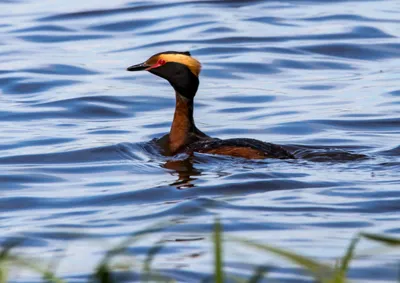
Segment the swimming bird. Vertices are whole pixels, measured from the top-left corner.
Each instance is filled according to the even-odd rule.
[[[280,145],[268,143],[253,139],[245,138],[219,139],[208,136],[196,127],[193,116],[194,102],[194,98],[199,86],[199,75],[201,70],[201,66],[200,62],[191,56],[190,52],[184,52],[168,51],[155,54],[143,63],[138,64],[128,67],[126,71],[148,71],[153,74],[167,80],[175,90],[176,106],[172,125],[169,133],[156,141],[165,155],[171,156],[183,152],[190,154],[194,152],[212,154],[225,155],[250,159],[259,159],[271,158],[288,159],[295,157]]]

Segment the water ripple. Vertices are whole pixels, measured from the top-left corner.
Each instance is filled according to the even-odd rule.
[[[127,253],[145,257],[161,238],[165,245],[152,264],[154,268],[178,281],[204,281],[212,272],[209,237],[216,215],[221,219],[225,233],[279,246],[332,262],[342,255],[352,237],[361,230],[398,234],[400,150],[399,85],[399,8],[396,1],[386,1],[384,9],[381,1],[349,1],[293,0],[274,2],[258,0],[156,1],[146,3],[134,0],[97,3],[57,0],[53,3],[10,0],[0,2],[1,17],[0,124],[2,135],[0,143],[0,213],[1,241],[24,239],[20,253],[51,258],[62,253],[64,257],[58,269],[68,280],[85,282],[107,247],[103,242],[117,243],[134,233],[161,223],[166,225],[165,230],[155,232],[127,249]],[[221,138],[246,137],[280,144],[295,154],[296,160],[252,160],[204,154],[163,156],[152,139],[160,137],[169,131],[174,113],[175,97],[169,83],[144,72],[128,73],[126,67],[143,61],[153,54],[166,50],[189,51],[203,63],[199,90],[196,96],[194,114],[197,127],[209,135]],[[356,281],[395,281],[395,271],[388,266],[400,256],[393,255],[358,259],[351,266],[350,277]],[[242,246],[226,243],[227,272],[246,281],[260,261],[268,260]],[[273,277],[284,282],[308,282],[299,269],[290,267],[273,259]],[[120,272],[116,278],[130,282],[143,280],[138,273]],[[9,273],[13,281],[38,281],[29,275]]]

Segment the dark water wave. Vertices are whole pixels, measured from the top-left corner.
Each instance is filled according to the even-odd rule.
[[[143,241],[129,248],[129,254],[144,256],[161,238],[166,244],[152,266],[180,282],[203,281],[212,271],[209,236],[216,216],[220,218],[227,235],[241,236],[294,250],[329,262],[342,255],[350,240],[359,230],[399,234],[400,172],[399,52],[398,5],[393,1],[359,1],[237,1],[155,1],[147,3],[121,0],[111,3],[98,3],[95,7],[81,1],[47,3],[9,0],[0,2],[0,65],[0,189],[0,225],[2,233],[0,241],[24,238],[23,254],[40,254],[47,258],[62,257],[58,270],[72,281],[85,281],[107,247],[101,241],[119,242],[133,233],[163,223],[166,230],[151,234]],[[297,157],[293,160],[246,160],[224,156],[201,154],[163,157],[152,141],[169,131],[175,103],[174,94],[168,83],[145,73],[126,73],[126,67],[143,61],[151,55],[165,50],[188,50],[202,62],[201,85],[195,101],[196,125],[207,134],[221,138],[254,138],[283,145]],[[261,261],[275,263],[271,277],[284,282],[308,282],[299,270],[236,244],[226,243],[227,270],[239,278],[246,278]],[[388,266],[400,256],[394,255],[375,258],[361,258],[353,264],[349,277],[361,281],[395,281],[396,271]],[[126,281],[143,280],[137,273],[120,272],[117,276]],[[31,275],[11,274],[16,282],[35,281]]]

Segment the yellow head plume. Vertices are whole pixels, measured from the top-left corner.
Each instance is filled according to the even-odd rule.
[[[150,65],[154,65],[161,60],[165,61],[165,63],[172,62],[174,62],[182,64],[187,66],[194,75],[199,76],[201,69],[201,65],[199,61],[192,57],[191,56],[189,52],[162,52],[164,53],[159,53],[154,55],[147,60],[146,63]]]

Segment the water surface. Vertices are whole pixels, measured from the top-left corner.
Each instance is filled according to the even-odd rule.
[[[212,248],[209,236],[216,216],[220,217],[226,234],[280,246],[330,262],[343,253],[351,238],[359,231],[399,234],[400,206],[400,40],[400,4],[396,1],[340,1],[331,4],[324,1],[125,1],[23,1],[11,0],[0,3],[0,130],[0,215],[1,241],[25,236],[22,252],[27,255],[62,259],[56,273],[74,282],[85,281],[105,250],[137,231],[163,223],[172,223],[165,231],[151,234],[128,251],[141,259],[158,240],[168,241],[153,263],[154,267],[182,282],[199,282],[212,272]],[[165,158],[149,141],[169,131],[175,103],[173,92],[168,83],[147,73],[127,73],[126,67],[143,61],[153,54],[168,50],[189,51],[203,63],[200,88],[195,101],[195,119],[198,127],[209,135],[221,138],[250,137],[285,145],[299,158],[291,161],[274,160],[256,161],[200,154]],[[268,264],[275,266],[271,276],[285,282],[305,282],[298,269],[285,263],[236,244],[226,244],[227,271],[241,277],[248,277],[255,265]],[[361,282],[395,282],[398,253],[354,261],[350,277]],[[36,278],[16,272],[13,280],[24,282]],[[359,250],[370,248],[371,244],[362,242]]]

